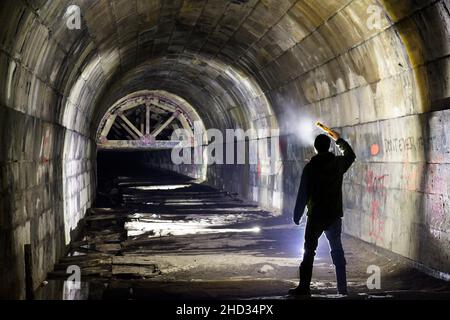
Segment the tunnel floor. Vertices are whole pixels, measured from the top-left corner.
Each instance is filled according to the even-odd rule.
[[[35,293],[36,299],[148,299],[159,300],[222,299],[301,299],[286,295],[288,290],[297,285],[297,276],[304,226],[294,226],[289,218],[277,216],[239,199],[235,195],[215,189],[178,174],[152,169],[145,174],[128,172],[124,175],[108,177],[109,191],[99,191],[97,204],[89,210],[84,222],[84,231],[80,240],[72,243],[68,255],[60,260],[45,282]],[[406,260],[349,236],[343,235],[343,241],[348,264],[349,297],[336,296],[334,273],[325,238],[321,238],[315,264],[312,286],[312,299],[450,299],[450,283],[433,278],[411,267]],[[368,290],[366,283],[368,277],[367,268],[370,264],[381,267],[381,290]],[[81,287],[75,287],[72,282],[65,281],[69,275],[66,270],[71,264],[81,268]]]

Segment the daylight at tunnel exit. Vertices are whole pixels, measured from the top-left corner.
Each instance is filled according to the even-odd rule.
[[[41,300],[36,306],[48,300],[144,300],[162,309],[169,316],[209,318],[229,315],[282,317],[292,307],[333,301],[333,305],[381,302],[450,300],[450,0],[0,0],[0,300]]]

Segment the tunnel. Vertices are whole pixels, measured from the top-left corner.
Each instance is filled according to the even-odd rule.
[[[26,299],[50,287],[52,276],[64,275],[70,261],[92,271],[100,265],[102,259],[113,259],[112,270],[145,269],[155,279],[178,268],[176,279],[191,280],[209,272],[190,274],[191,268],[207,268],[213,244],[218,245],[218,264],[244,269],[238,257],[241,249],[253,264],[250,278],[268,278],[260,283],[247,278],[225,283],[222,278],[232,279],[240,275],[211,268],[211,279],[233,292],[249,290],[248,297],[283,295],[289,285],[280,278],[296,279],[301,250],[301,232],[291,223],[303,168],[314,154],[315,122],[320,121],[337,131],[353,147],[357,159],[343,180],[344,234],[351,260],[359,261],[348,273],[348,279],[361,288],[359,297],[372,294],[366,287],[368,266],[381,264],[383,284],[401,290],[391,283],[417,284],[413,289],[425,296],[435,296],[437,288],[447,288],[446,297],[450,297],[450,196],[450,112],[450,2],[446,0],[225,0],[2,0],[0,4],[0,173],[0,297],[4,299]],[[141,255],[127,265],[125,248],[132,240],[110,241],[95,250],[96,258],[87,262],[72,252],[86,248],[86,231],[97,230],[97,240],[111,221],[139,232],[139,223],[162,223],[157,241],[133,246]],[[202,146],[196,162],[173,162],[174,151],[187,152]],[[181,130],[197,133],[197,142],[179,137],[185,148],[174,150],[173,134]],[[228,158],[246,154],[244,162],[210,161],[229,157],[216,151],[221,147],[237,151]],[[196,243],[197,267],[171,241],[181,241],[186,251]],[[126,278],[110,294],[130,293]],[[256,134],[228,138],[229,129]],[[161,292],[160,283],[153,281],[149,292]],[[318,254],[329,255],[322,238]],[[196,226],[209,232],[196,232],[186,227]],[[148,292],[134,287],[134,294]],[[213,281],[206,291],[215,291]],[[193,280],[193,292],[200,285]],[[202,218],[201,209],[209,214]]]

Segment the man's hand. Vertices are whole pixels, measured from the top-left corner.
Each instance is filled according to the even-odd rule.
[[[329,134],[332,139],[336,141],[340,139],[341,137],[341,136],[338,132],[334,131],[331,131],[333,132]]]

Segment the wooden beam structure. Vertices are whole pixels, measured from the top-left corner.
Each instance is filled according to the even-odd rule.
[[[146,105],[146,109],[145,118],[146,122],[145,127],[145,134],[148,135],[150,134],[150,114],[151,106],[147,104]]]
[[[151,136],[155,138],[171,123],[177,118],[180,113],[177,111],[171,115],[169,119],[168,119],[153,131],[152,130]]]
[[[188,147],[192,144],[192,138],[188,141],[172,141],[170,132],[179,128],[183,128],[193,137],[192,121],[187,113],[177,106],[172,102],[152,97],[135,97],[122,102],[109,111],[102,121],[103,126],[99,130],[100,133],[97,138],[97,144],[99,149],[108,150],[134,150],[169,149],[181,146]]]
[[[184,141],[164,140],[147,141],[135,140],[109,140],[105,142],[99,142],[98,145],[99,150],[115,150],[119,149],[128,150],[155,150],[172,149],[176,147],[190,147],[189,143]]]
[[[134,124],[130,122],[126,116],[122,114],[119,115],[119,116],[128,127],[140,138],[143,137],[143,133],[138,129],[134,126]]]

